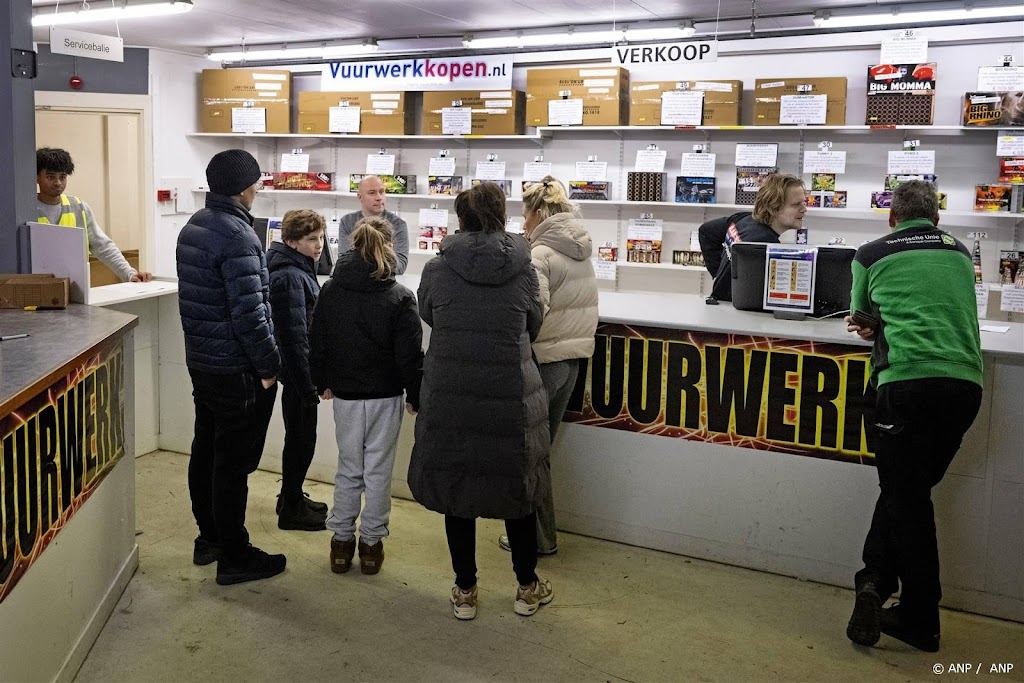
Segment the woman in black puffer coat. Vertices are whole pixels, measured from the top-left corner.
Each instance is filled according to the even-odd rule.
[[[420,316],[432,329],[425,360],[416,433],[408,480],[415,498],[429,509],[443,514],[456,578],[451,597],[457,619],[472,619],[476,613],[475,518],[503,518],[512,544],[513,563],[519,584],[514,610],[527,616],[552,599],[550,583],[536,576],[536,505],[544,496],[542,470],[549,446],[547,399],[531,349],[541,324],[538,278],[531,262],[530,246],[522,236],[505,233],[505,197],[496,184],[483,183],[459,195],[454,203],[461,231],[444,239],[439,255],[424,267],[418,294]]]
[[[273,242],[266,253],[270,280],[270,302],[276,340],[282,355],[282,412],[285,425],[285,439],[282,454],[282,484],[277,507],[279,528],[286,530],[324,531],[327,509],[326,504],[312,501],[303,494],[302,486],[314,454],[316,441],[318,395],[310,374],[310,349],[309,332],[313,311],[320,289],[316,276],[316,266],[324,247],[325,222],[323,216],[312,210],[291,210],[285,214],[281,226],[283,243]]]

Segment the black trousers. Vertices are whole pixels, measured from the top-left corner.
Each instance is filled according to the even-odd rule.
[[[209,540],[221,543],[225,557],[235,557],[245,549],[249,541],[245,520],[247,497],[247,476],[257,468],[262,454],[276,395],[276,385],[264,390],[260,379],[253,373],[219,375],[191,370],[195,411],[195,429],[188,474],[192,509],[201,535]]]
[[[447,538],[457,585],[466,591],[477,583],[477,569],[475,559],[476,533],[476,520],[445,515],[445,523]],[[506,530],[511,548],[513,566],[519,585],[526,586],[538,580],[535,571],[537,563],[536,541],[536,514],[531,514],[526,517],[514,520],[505,520]]]
[[[282,411],[285,428],[284,445],[282,455],[282,483],[281,494],[282,500],[299,500],[302,496],[302,487],[315,451],[317,436],[317,403],[311,394],[300,392],[293,383],[282,383]]]
[[[900,600],[902,613],[917,628],[939,633],[939,603],[941,596],[938,553],[931,490],[942,479],[980,408],[982,388],[972,382],[941,377],[884,384],[878,390],[874,422],[877,433],[876,460],[880,492],[863,552],[864,569],[858,572],[855,580],[858,587],[869,581],[874,582],[884,601],[902,585]]]

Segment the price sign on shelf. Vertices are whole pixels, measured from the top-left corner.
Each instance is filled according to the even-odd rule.
[[[266,133],[266,109],[261,107],[234,107],[232,110],[232,132],[247,133]]]
[[[607,178],[607,162],[587,161],[589,162],[576,162],[575,167],[575,175],[572,180],[586,181],[591,182],[604,182]]]
[[[361,108],[349,106],[329,107],[329,132],[334,133],[358,133],[360,129],[360,124]]]
[[[803,173],[818,173],[841,174],[845,173],[846,165],[846,151],[834,151],[824,150],[822,151],[805,151]]]
[[[449,107],[442,109],[442,134],[447,135],[466,135],[472,133],[472,109],[467,107]]]
[[[883,38],[881,45],[880,64],[915,64],[927,62],[928,40],[924,35],[913,29],[904,29],[889,34]]]
[[[702,124],[704,97],[704,92],[697,90],[674,90],[662,92],[661,124],[677,126],[698,126]]]
[[[479,161],[476,166],[476,173],[475,178],[481,180],[490,180],[492,181],[505,179],[505,172],[506,162],[500,161]]]
[[[549,162],[536,161],[536,162],[524,162],[523,180],[529,182],[540,182],[547,176],[551,175],[552,164]]]
[[[651,149],[637,151],[635,165],[635,171],[640,172],[651,172],[660,173],[664,171],[667,154],[665,150]]]
[[[997,138],[997,146],[996,155],[1000,157],[1015,156],[1024,156],[1024,135],[1002,135]]]
[[[293,153],[285,153],[281,155],[280,169],[281,173],[292,172],[304,173],[308,172],[309,162],[309,154]]]
[[[710,177],[714,177],[715,173],[716,153],[683,153],[680,170],[681,175],[687,176]]]
[[[592,260],[596,279],[601,280],[616,280],[616,273],[617,263],[613,261],[606,261],[595,259]]]
[[[552,126],[567,125],[582,125],[583,121],[583,99],[577,98],[578,99],[548,100],[548,125]]]
[[[826,123],[827,95],[808,95],[781,95],[780,114],[780,124],[786,125],[791,124],[822,124]]]
[[[433,227],[447,227],[449,218],[449,211],[446,209],[426,208],[419,210],[419,225],[422,227],[426,226]]]
[[[443,156],[441,157],[431,157],[429,162],[428,175],[433,176],[451,176],[455,174],[456,160],[454,157]]]
[[[935,173],[935,154],[934,150],[924,151],[914,150],[910,151],[888,151],[888,157],[887,174],[926,175]]]
[[[373,175],[394,175],[395,169],[395,155],[391,154],[367,154],[366,174]]]
[[[765,143],[747,144],[741,143],[736,145],[736,166],[767,167],[772,167],[777,166],[778,147],[778,143]]]

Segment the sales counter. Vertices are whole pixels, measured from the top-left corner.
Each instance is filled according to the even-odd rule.
[[[138,548],[135,542],[134,337],[135,317],[90,306],[72,305],[65,310],[41,311],[0,310],[0,335],[30,335],[0,342],[0,680],[71,680],[138,566]]]
[[[842,320],[781,321],[768,314],[737,311],[726,303],[711,307],[695,294],[601,292],[597,351],[580,381],[553,450],[552,465],[558,526],[568,531],[827,583],[851,587],[878,491],[866,421],[869,345],[847,331]],[[999,322],[1005,333],[981,332],[986,367],[983,407],[946,477],[934,492],[946,605],[1024,622],[1024,450],[1024,324]],[[188,454],[192,440],[193,410],[176,294],[168,292],[152,299],[157,348],[158,447]],[[326,401],[319,406],[318,444],[309,477],[333,483],[337,454],[331,405]],[[406,480],[415,418],[404,417],[392,489],[397,496],[411,497]],[[284,426],[277,406],[260,467],[279,472]],[[402,276],[399,281],[416,292],[419,276]]]

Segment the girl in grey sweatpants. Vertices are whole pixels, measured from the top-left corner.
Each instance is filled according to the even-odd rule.
[[[360,518],[358,546],[361,571],[365,574],[377,574],[383,562],[383,538],[387,536],[391,502],[391,481],[403,406],[413,415],[418,408],[422,366],[422,330],[414,294],[394,280],[397,260],[393,249],[390,224],[380,216],[361,219],[352,234],[352,249],[341,255],[329,281],[323,287],[314,312],[311,333],[311,376],[323,398],[332,399],[339,453],[333,507],[325,525],[334,533],[331,544],[331,569],[340,574],[348,570],[356,549],[356,519]]]

